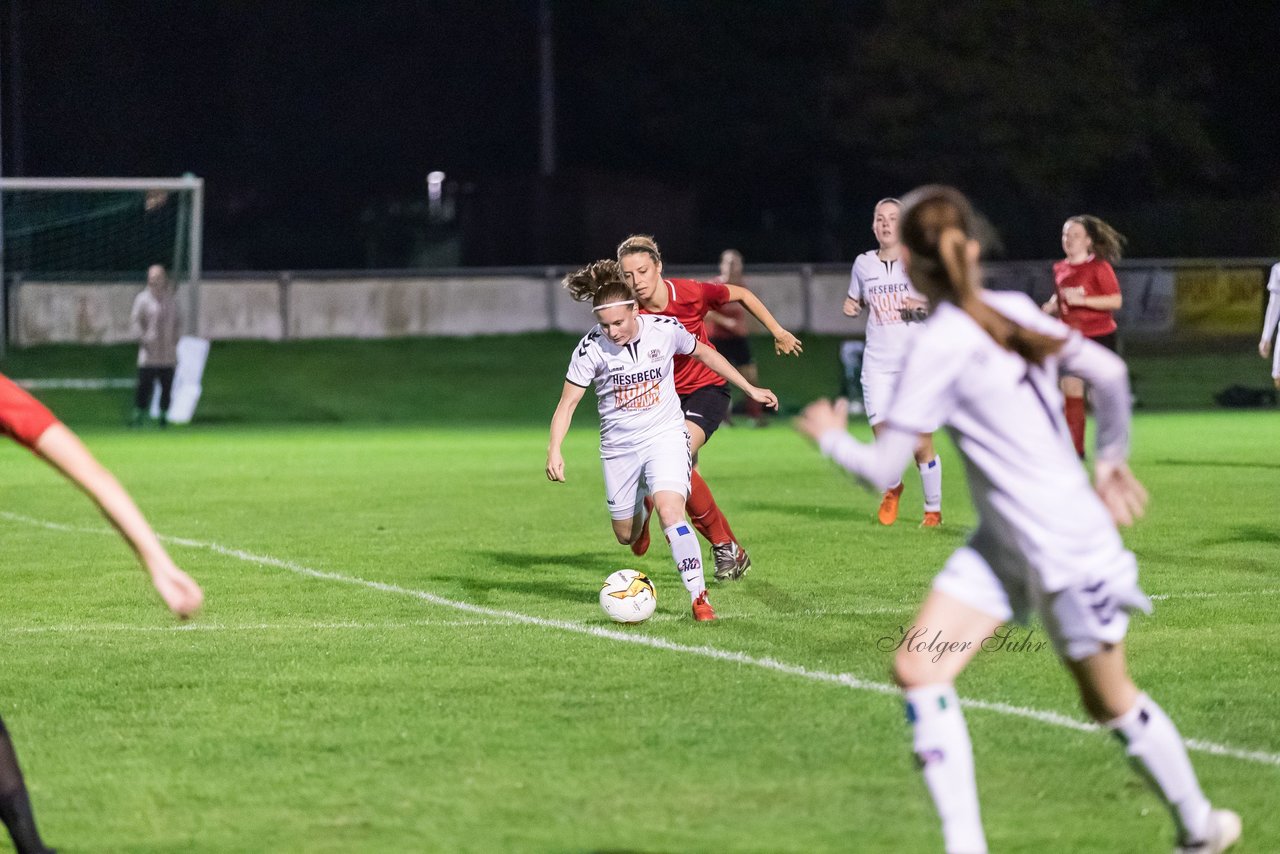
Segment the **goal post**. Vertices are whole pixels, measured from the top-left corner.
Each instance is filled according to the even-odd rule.
[[[59,285],[137,284],[141,288],[149,264],[164,263],[177,287],[187,332],[198,331],[203,229],[203,179],[190,174],[177,178],[0,178],[0,309],[0,356],[7,346],[24,344],[15,291],[28,284],[38,284],[53,294]]]

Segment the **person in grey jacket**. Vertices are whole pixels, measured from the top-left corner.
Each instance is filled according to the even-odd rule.
[[[147,286],[135,299],[131,313],[131,328],[139,343],[137,384],[131,426],[141,426],[149,408],[155,384],[160,384],[160,426],[166,425],[177,358],[177,347],[180,325],[178,308],[171,281],[164,266],[160,264],[152,264],[147,270]]]

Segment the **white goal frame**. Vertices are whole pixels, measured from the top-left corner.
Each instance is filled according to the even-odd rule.
[[[202,254],[204,199],[204,180],[189,173],[179,178],[109,178],[0,177],[0,358],[6,353],[9,322],[7,314],[6,260],[4,256],[2,192],[12,190],[77,191],[134,191],[157,190],[191,192],[190,220],[186,225],[189,259],[186,281],[179,280],[179,284],[186,284],[189,290],[188,323],[192,330],[198,330],[199,306],[199,288],[202,275]]]

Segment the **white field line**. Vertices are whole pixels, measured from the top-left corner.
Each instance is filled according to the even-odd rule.
[[[473,620],[425,620],[382,622],[303,622],[242,624],[188,623],[165,626],[147,626],[127,624],[62,624],[4,627],[3,634],[62,634],[230,632],[362,630],[403,629],[429,626],[441,627],[516,625],[508,620],[477,619]]]
[[[13,381],[21,387],[28,390],[60,389],[65,390],[97,390],[127,388],[133,388],[136,384],[136,380],[131,378],[48,378],[46,379],[17,379]]]
[[[254,564],[282,569],[300,576],[341,583],[413,598],[435,605],[490,619],[519,623],[749,666],[823,683],[835,684],[857,690],[897,696],[901,690],[892,684],[867,680],[850,674],[821,671],[767,657],[759,657],[706,645],[696,646],[677,643],[666,639],[600,626],[539,617],[450,599],[426,591],[315,569],[293,562],[208,542],[162,535],[164,542],[208,551]],[[1082,732],[1100,731],[1101,726],[1056,712],[972,698],[961,698],[962,707],[994,712]],[[1191,750],[1253,763],[1280,767],[1280,754],[1241,748],[1199,739],[1185,739],[1185,745]],[[55,531],[109,534],[109,529],[71,526],[0,511],[0,518]]]

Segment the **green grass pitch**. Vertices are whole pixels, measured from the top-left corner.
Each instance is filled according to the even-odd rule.
[[[566,447],[569,483],[550,485],[542,474],[549,417],[572,341],[548,335],[488,361],[464,343],[449,370],[435,363],[446,348],[430,344],[218,345],[209,367],[202,425],[165,432],[121,430],[122,392],[44,394],[128,486],[183,565],[207,588],[207,609],[187,626],[168,619],[127,551],[82,498],[12,443],[0,447],[0,661],[0,710],[14,735],[46,838],[62,852],[392,851],[901,852],[941,850],[937,823],[918,773],[881,640],[909,622],[934,573],[974,523],[957,457],[943,440],[945,528],[918,530],[919,480],[908,476],[903,520],[888,530],[873,523],[877,498],[851,484],[784,426],[727,429],[706,448],[701,467],[756,563],[744,581],[711,589],[720,621],[696,625],[661,538],[641,560],[613,542],[603,504],[595,434],[586,401]],[[1148,517],[1126,534],[1157,612],[1135,620],[1129,639],[1134,676],[1178,722],[1209,798],[1243,814],[1246,852],[1280,851],[1280,678],[1277,674],[1280,434],[1273,413],[1145,412],[1135,420],[1134,468],[1154,495]],[[1047,649],[981,654],[958,683],[973,737],[986,827],[993,852],[1139,852],[1171,848],[1171,822],[1108,736],[1071,725],[1084,720],[1064,670]],[[606,573],[628,565],[648,571],[660,590],[658,615],[640,627],[613,627],[593,601]],[[22,352],[0,365],[11,376],[129,375],[128,350]],[[816,357],[813,363],[763,361],[790,404],[831,389],[835,368]],[[1182,373],[1230,382],[1199,362]]]

